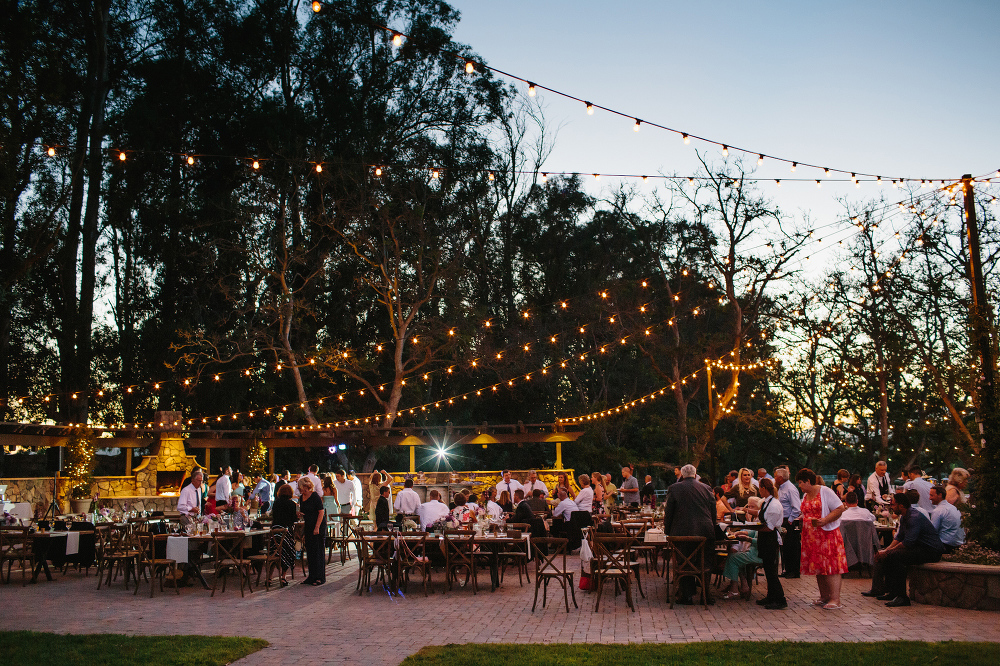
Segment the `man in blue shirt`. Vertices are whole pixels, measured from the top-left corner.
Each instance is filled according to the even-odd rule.
[[[961,525],[962,516],[960,510],[945,499],[947,490],[942,486],[936,485],[931,487],[929,496],[934,508],[931,514],[931,522],[945,548],[945,552],[951,552],[965,543],[965,532]]]
[[[876,553],[872,581],[872,589],[862,595],[885,601],[888,607],[910,606],[910,601],[906,593],[906,580],[908,565],[935,562],[940,560],[944,547],[930,521],[914,507],[906,493],[898,493],[893,496],[892,511],[899,517],[899,531],[890,546]]]
[[[915,489],[919,495],[919,499],[918,506],[930,514],[934,507],[930,499],[929,494],[931,483],[923,478],[923,472],[918,466],[914,465],[907,470],[908,479],[903,485],[904,490]]]
[[[782,506],[784,518],[783,525],[786,531],[783,537],[782,552],[782,561],[784,568],[783,578],[799,578],[800,574],[801,544],[801,514],[800,510],[801,500],[800,492],[794,484],[789,481],[790,473],[788,466],[783,466],[775,469],[774,474],[776,484],[778,488],[778,498]]]

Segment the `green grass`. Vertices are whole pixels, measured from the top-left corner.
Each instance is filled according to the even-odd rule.
[[[963,642],[927,642],[905,641],[865,643],[744,642],[727,641],[672,644],[640,644],[618,645],[592,644],[477,644],[428,646],[403,661],[401,666],[436,664],[473,664],[477,666],[542,665],[578,665],[613,664],[617,666],[629,666],[669,664],[723,664],[727,666],[776,666],[780,665],[797,666],[878,666],[912,664],[924,666],[968,666],[978,664],[997,664],[996,644]]]
[[[0,631],[0,664],[7,666],[40,666],[55,664],[60,666],[83,665],[107,666],[126,665],[158,666],[163,665],[222,666],[268,646],[266,640],[240,637],[194,636],[129,636],[114,634],[67,635],[24,631]]]

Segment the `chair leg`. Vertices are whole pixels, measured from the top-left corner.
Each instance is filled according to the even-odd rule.
[[[536,574],[536,582],[534,594],[534,599],[532,609],[533,613],[537,605],[538,590],[541,582]],[[544,609],[544,604],[543,607]]]

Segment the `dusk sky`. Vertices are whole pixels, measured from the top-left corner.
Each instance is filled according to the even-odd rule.
[[[1000,169],[1000,131],[996,128],[1000,96],[996,68],[1000,61],[1000,2],[846,1],[832,3],[716,1],[712,2],[513,0],[495,3],[478,0],[454,0],[451,4],[463,13],[455,38],[472,46],[489,64],[550,87],[658,123],[764,153],[839,168],[896,176],[954,178],[968,172],[978,175]],[[562,125],[555,150],[545,167],[554,171],[650,173],[686,173],[695,169],[695,148],[718,160],[719,149],[693,141],[686,147],[676,135],[644,126],[637,134],[629,120],[600,112],[588,117],[582,105],[550,94],[542,97],[551,127]],[[764,186],[786,212],[811,211],[819,223],[829,222],[839,209],[835,196],[872,197],[879,188],[873,184],[817,187],[811,183]],[[822,171],[800,168],[792,175],[788,166],[766,162],[758,174],[771,178],[823,178]],[[887,197],[899,194],[886,184]]]

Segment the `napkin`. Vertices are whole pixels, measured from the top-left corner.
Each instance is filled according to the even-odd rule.
[[[189,537],[168,536],[166,546],[166,559],[174,560],[177,563],[188,563],[188,551]]]
[[[65,555],[74,555],[79,553],[80,533],[73,531],[67,532],[67,541]]]

